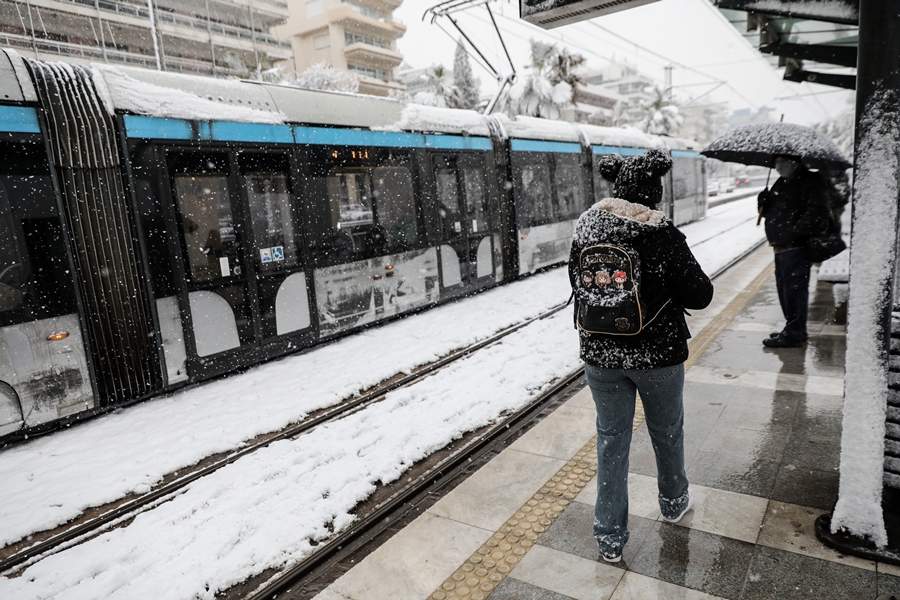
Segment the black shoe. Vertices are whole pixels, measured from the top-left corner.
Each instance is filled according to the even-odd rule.
[[[776,338],[782,335],[783,332],[773,332],[769,334],[769,338]]]
[[[788,348],[801,347],[806,342],[802,340],[791,340],[781,335],[775,337],[771,337],[763,340],[763,345],[770,348]]]

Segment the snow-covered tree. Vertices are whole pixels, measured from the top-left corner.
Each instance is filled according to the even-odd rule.
[[[474,77],[468,55],[461,41],[457,45],[454,58],[454,68],[453,72],[454,80],[454,84],[458,91],[460,101],[460,105],[454,108],[474,109],[478,106],[480,99],[479,87],[478,83]]]
[[[585,61],[580,55],[572,55],[566,50],[561,51],[553,44],[549,44],[531,39],[531,64],[520,77],[501,101],[501,105],[510,116],[518,115],[535,116],[551,119],[559,119],[560,110],[572,103],[574,95],[574,86],[582,82],[581,78],[574,74],[573,69]]]
[[[673,135],[677,134],[679,128],[683,120],[679,113],[677,105],[670,99],[666,97],[666,93],[657,86],[653,91],[653,98],[649,101],[641,101],[641,108],[642,117],[634,126],[645,133]]]
[[[349,73],[339,70],[330,65],[320,62],[306,69],[293,83],[298,86],[307,89],[346,92],[352,92],[354,93],[358,91],[358,83]]]
[[[853,108],[851,107],[839,115],[815,125],[813,127],[833,141],[848,159],[852,160],[853,156],[853,150],[855,119]]]
[[[425,105],[441,107],[459,108],[462,104],[462,98],[459,90],[454,84],[450,83],[446,68],[441,64],[430,67],[426,73],[427,81],[427,90],[419,92],[413,97],[413,102]]]

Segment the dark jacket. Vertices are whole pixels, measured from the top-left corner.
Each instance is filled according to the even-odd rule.
[[[641,297],[653,312],[670,300],[657,317],[635,336],[618,336],[590,333],[579,329],[582,359],[593,366],[606,368],[650,369],[679,364],[687,360],[690,334],[684,316],[684,309],[702,309],[709,305],[713,295],[713,286],[688,247],[684,235],[660,212],[622,200],[608,199],[598,203],[581,215],[576,225],[569,263],[569,276],[573,289],[579,273],[579,258],[583,249],[592,245],[624,243],[633,247],[640,257],[641,273]]]
[[[811,172],[801,165],[790,180],[779,177],[770,191],[759,193],[758,206],[766,220],[765,229],[769,244],[777,248],[794,248],[803,247],[810,234],[825,232],[830,222],[830,209],[831,197],[827,183],[821,174]]]

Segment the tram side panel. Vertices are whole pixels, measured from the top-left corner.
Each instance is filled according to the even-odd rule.
[[[564,262],[568,259],[575,223],[582,212],[590,206],[588,190],[587,175],[582,164],[582,150],[580,144],[574,143],[512,139],[511,144],[511,160],[516,219],[519,262],[519,274],[531,273],[548,266]]]
[[[94,408],[95,402],[79,315],[71,259],[66,243],[56,191],[35,110],[29,107],[0,106],[0,121],[6,131],[0,133],[0,155],[6,157],[0,163],[0,436]]]

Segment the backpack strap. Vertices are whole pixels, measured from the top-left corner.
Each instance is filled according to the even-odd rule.
[[[644,328],[654,321],[668,304],[672,302],[669,298],[656,312],[651,318],[643,323]]]

